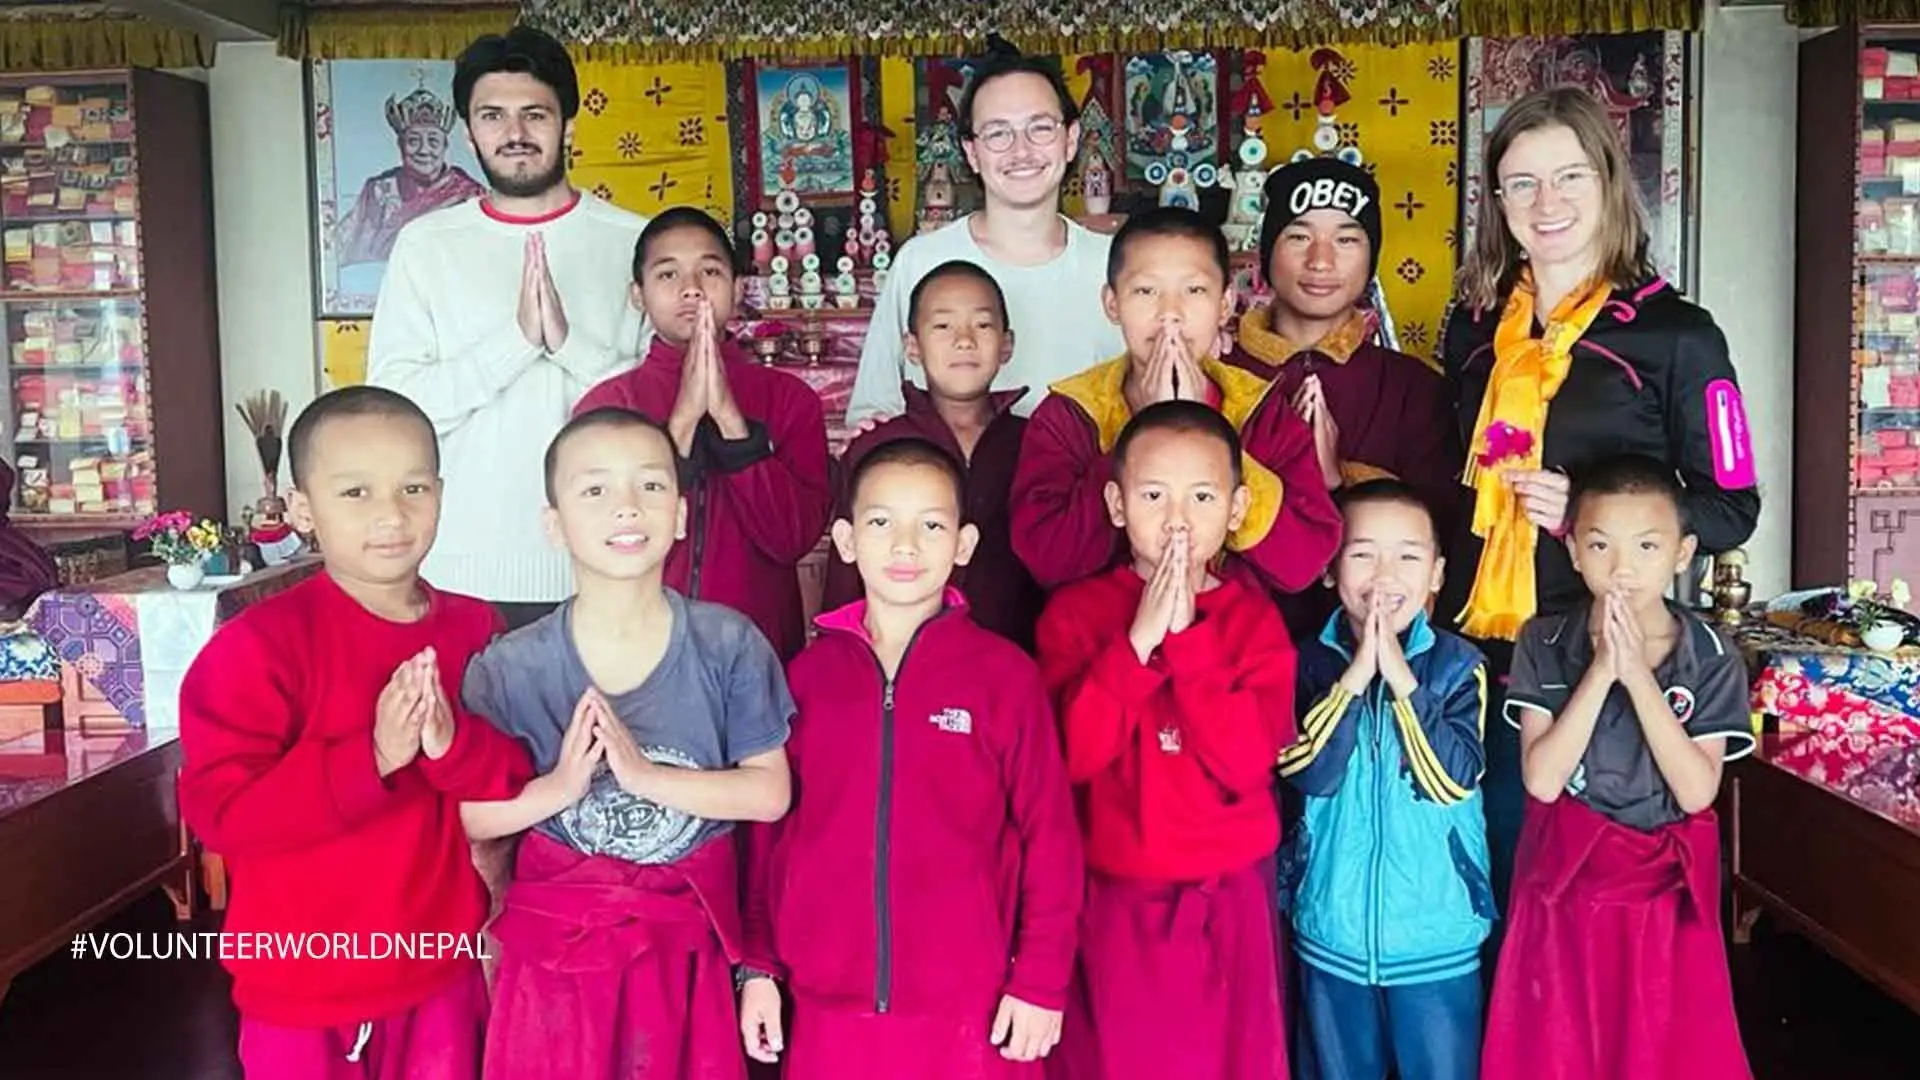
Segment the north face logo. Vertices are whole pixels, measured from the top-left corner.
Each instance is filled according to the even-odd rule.
[[[931,715],[928,721],[944,732],[960,734],[970,734],[972,729],[971,713],[967,710],[962,708],[948,708]]]

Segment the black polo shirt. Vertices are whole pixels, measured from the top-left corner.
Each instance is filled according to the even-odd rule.
[[[1627,691],[1617,684],[1610,688],[1586,751],[1567,784],[1567,792],[1618,823],[1648,832],[1685,819],[1653,758]],[[1692,611],[1669,605],[1681,624],[1674,648],[1654,672],[1671,708],[1694,740],[1725,738],[1724,760],[1733,760],[1753,750],[1747,677],[1743,657]],[[1588,623],[1591,601],[1561,615],[1535,617],[1522,630],[1515,648],[1505,708],[1507,722],[1518,728],[1520,709],[1532,708],[1557,716],[1594,659]]]

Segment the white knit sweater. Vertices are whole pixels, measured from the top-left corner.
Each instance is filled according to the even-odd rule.
[[[904,377],[925,388],[924,371],[906,361],[903,339],[912,289],[925,274],[947,261],[961,258],[987,270],[1004,291],[1015,342],[1012,358],[994,379],[994,389],[1030,388],[1014,410],[1025,416],[1045,397],[1048,385],[1120,354],[1125,347],[1119,331],[1103,312],[1102,293],[1111,238],[1066,219],[1067,244],[1059,256],[1036,266],[1014,266],[991,258],[974,239],[965,216],[933,232],[910,238],[900,249],[872,314],[847,412],[849,424],[875,414],[897,415],[905,409],[900,385]]]
[[[563,600],[572,590],[567,555],[548,544],[539,516],[545,503],[542,470],[544,450],[581,396],[601,380],[631,368],[645,352],[649,333],[643,317],[629,302],[633,248],[646,219],[583,192],[570,210],[532,223],[490,217],[478,199],[425,214],[402,229],[386,266],[369,338],[368,382],[406,394],[428,413],[439,437],[445,493],[439,532],[422,574],[437,587],[500,602],[542,602]],[[552,355],[527,341],[516,321],[525,244],[529,232],[542,233],[549,267],[570,328],[565,345]]]

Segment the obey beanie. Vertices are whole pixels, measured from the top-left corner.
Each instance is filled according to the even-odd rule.
[[[1262,277],[1268,274],[1273,248],[1281,231],[1292,221],[1312,211],[1322,209],[1340,210],[1354,219],[1366,233],[1370,247],[1369,278],[1376,272],[1383,238],[1379,187],[1364,169],[1333,157],[1312,157],[1287,164],[1271,172],[1264,186],[1265,204],[1259,241]]]

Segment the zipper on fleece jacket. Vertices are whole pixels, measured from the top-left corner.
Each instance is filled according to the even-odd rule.
[[[891,967],[890,846],[894,744],[894,683],[888,679],[884,688],[881,739],[881,755],[877,817],[875,891],[877,943],[875,997],[877,1012],[885,1014],[890,1008],[892,973]]]
[[[1364,700],[1370,705],[1365,716],[1370,723],[1372,769],[1371,790],[1374,806],[1374,818],[1371,830],[1371,846],[1366,903],[1368,907],[1368,967],[1370,984],[1379,984],[1381,867],[1385,808],[1384,796],[1386,785],[1382,779],[1383,763],[1384,720],[1380,710],[1385,698],[1383,678],[1376,677],[1374,686]]]
[[[936,615],[916,629],[904,649],[894,676],[889,679],[877,654],[870,651],[883,681],[878,802],[876,820],[875,906],[876,920],[876,946],[875,1001],[876,1012],[884,1014],[890,1010],[892,986],[891,856],[891,835],[895,734],[895,685],[905,669],[907,659],[922,630],[940,615]]]

